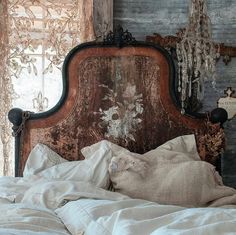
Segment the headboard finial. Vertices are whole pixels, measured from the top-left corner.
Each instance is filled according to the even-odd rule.
[[[115,28],[114,32],[110,31],[103,41],[105,45],[106,44],[111,45],[115,45],[120,48],[124,45],[127,44],[132,44],[136,43],[136,40],[128,30],[126,30],[124,31],[122,27],[119,24],[117,28]]]

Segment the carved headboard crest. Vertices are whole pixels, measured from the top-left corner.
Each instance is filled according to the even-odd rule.
[[[135,44],[136,42],[135,38],[133,37],[131,33],[127,30],[124,31],[122,27],[121,26],[117,26],[119,27],[115,28],[115,30],[113,33],[112,31],[108,33],[108,34],[104,39],[104,44],[109,45],[115,45],[120,48],[121,47],[124,45],[128,45]]]

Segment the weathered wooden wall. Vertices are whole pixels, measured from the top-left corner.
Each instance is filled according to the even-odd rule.
[[[105,35],[107,35],[108,32],[113,30],[113,0],[93,0],[93,6],[94,4],[93,11],[93,15],[95,24],[94,27],[96,38],[98,41],[102,41]]]
[[[151,35],[156,32],[163,35],[174,34],[178,31],[179,28],[185,27],[188,19],[188,6],[190,1],[184,0],[114,0],[114,25],[122,25],[124,29],[128,29],[138,40],[145,40],[146,35]],[[213,38],[217,42],[222,42],[228,45],[236,46],[236,0],[208,0],[208,10],[212,23]],[[209,111],[217,106],[217,102],[218,98],[224,95],[224,89],[229,86],[232,86],[236,91],[236,59],[234,57],[227,67],[220,61],[217,66],[218,74],[216,89],[213,89],[210,81],[206,86],[205,97],[203,107],[203,111]],[[225,124],[225,129],[227,137],[227,148],[224,155],[222,163],[222,172],[223,178],[226,184],[236,187],[236,118],[235,118]]]

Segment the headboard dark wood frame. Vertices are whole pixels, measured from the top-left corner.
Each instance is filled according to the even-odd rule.
[[[143,153],[160,145],[166,141],[180,135],[193,133],[203,127],[204,115],[196,117],[185,115],[181,115],[173,88],[175,80],[175,67],[172,59],[166,50],[155,44],[144,42],[137,42],[130,33],[121,31],[118,35],[111,32],[103,43],[92,42],[79,45],[73,49],[66,57],[63,68],[63,94],[57,105],[49,111],[42,113],[33,113],[25,112],[20,109],[12,109],[9,113],[9,118],[13,125],[16,145],[15,152],[15,176],[22,176],[25,163],[32,148],[39,142],[47,145],[68,160],[76,160],[83,159],[80,152],[81,148],[99,141],[103,139],[107,139],[115,143],[125,147],[134,152]]]

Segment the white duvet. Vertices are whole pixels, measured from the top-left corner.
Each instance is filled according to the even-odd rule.
[[[129,199],[121,201],[109,201],[107,200],[97,201],[86,199],[70,202],[69,203],[56,211],[59,217],[64,221],[71,233],[75,235],[82,231],[87,235],[150,235],[148,234],[157,235],[175,235],[179,234],[194,235],[205,235],[236,234],[236,209],[233,205],[231,209],[221,208],[189,208],[167,205],[162,205],[138,199]]]
[[[45,207],[29,202],[24,203],[22,200],[27,190],[31,188],[35,184],[34,180],[28,180],[21,178],[5,177],[1,177],[0,180],[0,235],[34,235],[38,234],[47,235],[68,235],[70,234],[67,229],[61,221],[56,215],[54,211]]]
[[[47,208],[39,207],[30,204],[20,203],[10,203],[2,204],[1,202],[0,209],[1,213],[0,214],[0,234],[3,235],[13,234],[20,235],[36,235],[40,234],[45,235],[68,235],[70,234],[64,225],[61,221],[55,214],[52,210],[48,210]]]
[[[94,162],[94,166],[89,168],[85,178],[81,171],[75,171],[83,166],[75,166],[73,169],[73,164],[81,164],[78,162],[72,163],[62,162],[64,168],[58,166],[57,156],[50,155],[50,160],[45,154],[44,150],[37,149],[37,153],[42,152],[40,169],[36,169],[39,164],[31,164],[33,161],[26,167],[28,172],[23,178],[5,177],[0,177],[0,235],[34,235],[38,234],[47,235],[69,235],[67,234],[80,235],[163,235],[167,234],[174,235],[180,234],[195,235],[207,235],[236,234],[236,205],[229,205],[224,207],[210,208],[189,208],[171,205],[163,205],[145,200],[131,198],[116,192],[112,192],[102,188],[108,185],[107,175],[107,168],[112,156],[125,150],[118,148],[112,148],[111,152],[108,145],[102,141],[103,151],[92,151],[92,147],[84,150],[85,156],[91,164]],[[226,204],[230,201],[236,200],[226,200]],[[83,167],[87,164],[85,160]]]
[[[57,179],[52,180],[34,177],[26,178],[0,177],[0,235],[17,234],[27,235],[41,234],[46,235],[50,234],[57,235],[66,235],[70,234],[66,227],[61,220],[61,218],[57,216],[54,210],[61,207],[71,201],[76,201],[81,198],[89,198],[95,200],[101,199],[106,200],[112,199],[113,200],[123,200],[129,197],[114,192],[110,192],[100,188],[98,188],[94,185],[90,183],[77,181],[61,180]]]
[[[78,235],[82,234],[91,235],[119,235],[172,234],[170,235],[181,234],[211,235],[220,234],[236,234],[236,206],[232,205],[225,208],[187,208],[170,205],[163,205],[139,199],[133,199],[118,193],[105,190],[85,182],[41,179],[21,179],[6,177],[2,177],[0,183],[0,192],[4,187],[5,193],[1,195],[0,206],[0,234],[4,235],[13,234],[31,235],[38,234],[42,234],[46,235],[51,234],[60,235],[69,234]],[[6,187],[6,183],[10,185],[9,190]]]

